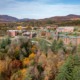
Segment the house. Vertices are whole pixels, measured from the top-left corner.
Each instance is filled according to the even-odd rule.
[[[74,27],[59,27],[55,30],[58,32],[73,32],[74,31]]]

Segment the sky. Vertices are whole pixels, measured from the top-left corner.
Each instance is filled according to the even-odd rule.
[[[19,18],[19,19],[24,18],[36,19],[40,19],[56,16],[64,16],[70,14],[75,14],[80,15],[80,0],[0,0],[0,15],[7,15]]]

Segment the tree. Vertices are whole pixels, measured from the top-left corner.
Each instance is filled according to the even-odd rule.
[[[52,52],[56,53],[58,49],[57,46],[57,41],[55,39],[52,43],[52,44],[51,48]]]
[[[73,80],[80,80],[80,66],[75,66],[73,70]]]
[[[59,48],[57,49],[63,49],[64,45],[64,44],[62,40],[59,40],[58,43],[57,47]]]
[[[7,45],[9,45],[11,42],[10,38],[6,37],[8,38],[2,39],[0,46],[1,48],[5,49]]]
[[[65,51],[65,48],[62,40],[56,41],[58,40],[54,40],[52,43],[51,49],[54,53],[58,53],[58,49],[59,50],[61,49]]]
[[[28,42],[23,42],[20,47],[21,47],[22,50],[24,48],[26,52],[25,54],[21,49],[21,51],[25,57],[28,57],[31,52],[32,54],[31,50],[32,44],[30,40],[26,41]]]
[[[67,59],[63,65],[60,69],[58,74],[55,79],[56,80],[80,80],[80,59],[79,55],[75,54],[77,55],[74,55],[70,54],[70,55]]]
[[[45,53],[46,53],[47,56],[48,47],[47,42],[48,41],[42,40],[39,41],[39,46],[41,50]]]
[[[80,53],[80,43],[77,48],[77,52]]]
[[[67,60],[61,68],[60,67],[59,73],[56,77],[55,80],[73,80],[72,77],[73,64],[72,55],[70,55]]]

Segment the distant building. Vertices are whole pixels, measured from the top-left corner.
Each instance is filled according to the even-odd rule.
[[[21,35],[26,36],[29,38],[32,38],[36,36],[37,34],[34,32],[25,32]]]
[[[74,27],[59,27],[55,30],[57,30],[57,32],[73,32],[74,31]]]
[[[13,37],[17,36],[20,31],[21,33],[21,30],[7,30],[7,35],[11,37]]]
[[[32,27],[30,26],[25,26],[27,27],[21,26],[17,26],[17,30],[23,30],[21,31],[26,30],[32,30]]]
[[[68,44],[72,43],[74,45],[79,45],[80,43],[80,36],[68,36],[62,35],[58,37],[60,38],[58,39],[60,39],[65,43],[63,44]],[[57,40],[57,35],[53,34],[53,39],[56,40]]]
[[[80,43],[80,36],[76,37],[72,36],[68,37],[66,37],[60,38],[63,40],[64,44],[67,44],[72,43],[74,45],[79,45]]]
[[[55,29],[59,26],[56,25],[52,25],[54,26],[46,26],[47,29]]]

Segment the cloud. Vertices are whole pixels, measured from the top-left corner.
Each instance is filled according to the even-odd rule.
[[[24,17],[29,18],[37,18],[35,19],[50,17],[54,16],[58,16],[59,14],[59,16],[63,15],[72,14],[80,14],[80,10],[79,9],[80,5],[66,4],[54,4],[40,3],[38,2],[43,2],[42,0],[35,0],[31,1],[31,0],[30,1],[26,1],[26,0],[22,2],[23,1],[16,0],[18,1],[14,0],[5,0],[5,3],[4,1],[0,1],[0,5],[1,6],[1,3],[2,5],[2,7],[0,7],[0,8],[0,11],[1,9],[0,14],[5,14],[13,16],[20,18],[26,18]],[[48,0],[44,0],[44,2],[46,2],[50,1]]]

